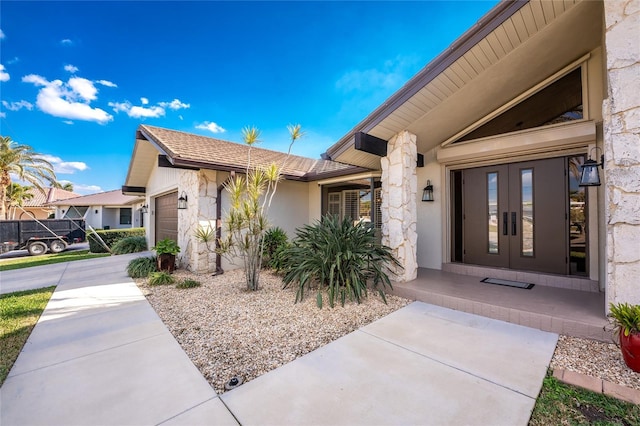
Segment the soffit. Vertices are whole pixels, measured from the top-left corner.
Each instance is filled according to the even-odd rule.
[[[425,152],[441,143],[452,135],[498,108],[577,58],[599,46],[601,42],[602,6],[600,2],[573,0],[562,1],[532,0],[524,5],[404,102],[382,119],[374,123],[367,123],[367,118],[357,127],[376,137],[388,140],[400,131],[406,130],[417,135],[418,152]],[[379,167],[379,158],[357,154],[351,142],[347,149],[341,149],[335,160],[372,168]]]
[[[162,153],[150,142],[144,139],[136,139],[126,180],[124,186],[141,187],[145,187],[153,169],[158,161],[158,155]]]

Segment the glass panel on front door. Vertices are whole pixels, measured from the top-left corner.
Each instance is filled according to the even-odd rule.
[[[522,169],[520,172],[521,188],[521,234],[522,238],[521,245],[521,256],[534,257],[534,226],[533,181],[533,169]]]
[[[496,171],[491,173],[487,173],[487,187],[488,221],[488,252],[491,254],[495,254],[499,253],[498,238],[498,174]]]

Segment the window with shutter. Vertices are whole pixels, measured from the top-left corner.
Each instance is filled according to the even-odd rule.
[[[341,219],[342,218],[341,205],[341,192],[328,193],[328,210],[327,212],[329,215],[336,216]]]
[[[359,195],[360,191],[356,190],[350,190],[346,191],[343,191],[344,201],[343,218],[349,218],[354,221],[358,221],[360,217],[359,212]]]

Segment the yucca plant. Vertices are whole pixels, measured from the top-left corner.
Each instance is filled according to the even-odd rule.
[[[135,253],[145,251],[148,249],[146,238],[142,236],[129,236],[131,237],[126,237],[116,242],[111,248],[112,253],[116,255]]]
[[[305,290],[317,286],[316,300],[318,307],[322,308],[325,288],[328,303],[332,308],[338,300],[343,307],[347,298],[358,303],[367,295],[367,284],[371,283],[373,289],[379,293],[386,304],[386,299],[383,289],[387,286],[392,287],[385,268],[391,264],[401,267],[399,263],[392,254],[390,248],[376,243],[374,229],[363,223],[354,223],[349,217],[341,221],[335,216],[325,216],[321,220],[298,229],[293,245],[285,251],[285,264],[286,272],[283,279],[286,287],[293,283],[297,284],[296,302],[303,300]]]
[[[135,278],[146,278],[152,272],[157,272],[157,261],[156,257],[141,257],[131,260],[128,264],[127,269],[127,273],[130,277]]]
[[[173,276],[167,272],[163,271],[153,272],[149,274],[149,285],[155,286],[157,285],[161,285],[172,284],[176,282]]]

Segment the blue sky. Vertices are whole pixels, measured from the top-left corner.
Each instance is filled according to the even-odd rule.
[[[124,182],[138,124],[164,127],[239,142],[243,126],[257,126],[262,132],[261,147],[285,151],[288,144],[287,124],[300,122],[307,135],[294,146],[294,154],[316,158],[372,111],[493,7],[497,1],[351,2],[186,2],[4,1],[0,2],[0,114],[1,134],[33,148],[54,163],[60,181],[74,183],[75,191],[82,194],[118,189]]]

